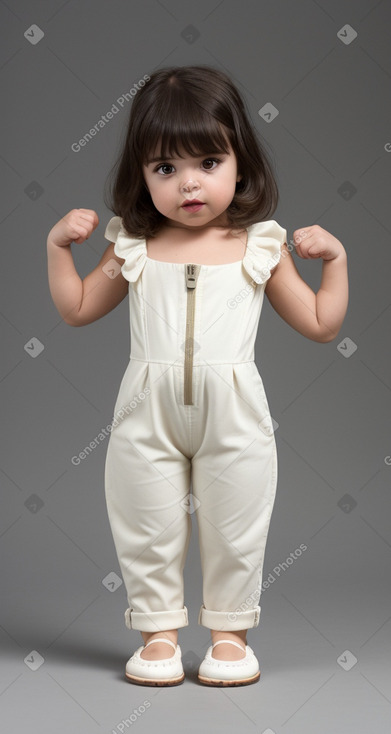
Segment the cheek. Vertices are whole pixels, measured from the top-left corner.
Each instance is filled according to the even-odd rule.
[[[162,196],[161,195],[161,188],[158,184],[158,182],[154,179],[153,179],[148,182],[147,183],[150,193],[152,199],[157,199]]]
[[[156,208],[160,210],[166,210],[172,208],[172,193],[171,196],[167,186],[160,186],[156,184],[150,188],[150,192],[151,198]]]
[[[155,186],[154,193],[154,197],[156,201],[163,205],[170,201],[171,197],[172,199],[172,193],[170,197],[170,192],[168,187],[166,186]]]
[[[230,176],[224,176],[216,184],[215,189],[214,187],[216,198],[223,203],[227,201],[231,201],[235,193],[235,189],[236,183]]]

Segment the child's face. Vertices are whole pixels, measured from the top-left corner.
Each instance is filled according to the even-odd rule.
[[[199,229],[206,226],[226,226],[225,212],[234,197],[236,184],[241,178],[237,170],[237,159],[230,145],[228,154],[220,154],[209,151],[203,156],[191,157],[181,149],[182,158],[161,159],[143,165],[144,179],[156,209],[167,218],[166,225],[194,229]],[[196,211],[182,206],[187,200],[197,199],[204,204]],[[153,158],[159,154],[152,152],[149,158]]]

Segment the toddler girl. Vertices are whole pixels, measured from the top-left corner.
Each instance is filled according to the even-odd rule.
[[[105,236],[110,242],[97,267],[82,281],[75,270],[70,245],[83,243],[99,224],[95,211],[74,208],[51,229],[47,242],[49,281],[52,298],[65,323],[80,327],[101,318],[129,295],[131,338],[130,360],[120,385],[106,458],[105,487],[108,515],[129,605],[125,612],[126,627],[140,631],[144,642],[126,663],[126,679],[143,685],[176,685],[185,679],[177,630],[188,625],[188,612],[184,602],[183,570],[190,538],[192,512],[197,519],[203,579],[203,597],[197,622],[211,630],[212,641],[200,666],[197,679],[208,685],[243,685],[260,679],[259,662],[246,640],[247,630],[258,626],[264,554],[277,484],[277,459],[273,425],[263,383],[254,360],[254,345],[265,292],[279,315],[298,332],[317,342],[328,342],[336,338],[346,313],[348,300],[347,255],[340,241],[316,224],[293,232],[298,256],[323,259],[321,287],[316,295],[300,276],[286,243],[286,230],[270,217],[277,207],[278,190],[266,152],[251,124],[239,91],[225,74],[207,65],[165,68],[154,72],[132,101],[126,137],[118,160],[109,205],[114,215],[106,225]]]

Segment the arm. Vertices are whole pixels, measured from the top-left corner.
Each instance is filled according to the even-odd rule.
[[[49,233],[47,240],[48,272],[50,293],[58,311],[66,323],[73,326],[80,326],[88,324],[100,318],[116,307],[128,293],[128,283],[122,275],[121,270],[115,276],[109,266],[106,273],[103,267],[111,260],[116,261],[120,267],[124,260],[118,258],[114,253],[114,243],[109,244],[96,267],[82,281],[75,268],[70,245],[72,241],[80,244],[85,241],[99,222],[96,214],[90,210],[78,209],[70,212],[56,224]]]
[[[323,258],[321,286],[316,294],[301,277],[286,244],[283,245],[281,259],[266,284],[265,292],[274,310],[293,328],[306,337],[318,342],[330,342],[338,335],[346,314],[348,303],[348,287],[347,254],[341,243],[329,233],[317,225],[295,231],[298,255],[304,258]]]

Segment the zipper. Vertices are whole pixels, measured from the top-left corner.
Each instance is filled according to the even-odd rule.
[[[193,368],[194,346],[194,329],[195,307],[196,289],[197,281],[201,266],[198,264],[185,264],[185,274],[187,293],[186,331],[185,348],[184,373],[184,405],[193,405],[192,398],[192,384]]]

